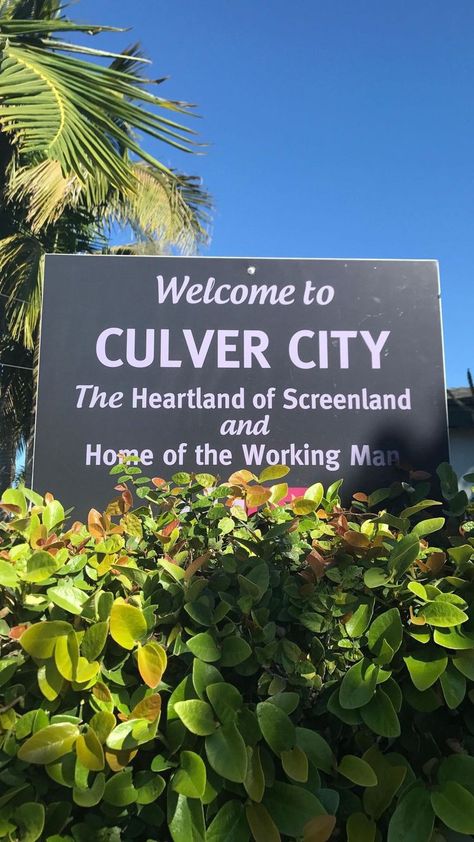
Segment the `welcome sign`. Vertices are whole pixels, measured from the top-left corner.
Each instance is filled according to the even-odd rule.
[[[346,492],[383,486],[400,477],[400,465],[432,472],[448,455],[445,391],[437,263],[433,261],[397,261],[180,257],[76,256],[53,255],[46,258],[33,486],[40,491],[50,490],[66,503],[75,503],[79,511],[106,504],[114,494],[110,469],[124,452],[139,455],[145,475],[169,477],[178,470],[211,472],[224,478],[244,466],[258,473],[264,466],[283,463],[289,466],[288,485],[299,488],[344,477]]]

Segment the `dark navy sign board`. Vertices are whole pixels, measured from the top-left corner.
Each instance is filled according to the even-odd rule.
[[[168,477],[180,470],[211,472],[226,479],[233,471],[247,466],[257,474],[268,464],[289,464],[289,487],[305,487],[319,480],[326,485],[344,476],[346,493],[383,486],[400,477],[399,463],[431,472],[448,456],[445,390],[437,265],[435,261],[87,256],[53,255],[46,258],[33,486],[40,492],[49,490],[82,515],[92,506],[105,506],[114,494],[110,469],[122,451],[137,452],[146,475]]]

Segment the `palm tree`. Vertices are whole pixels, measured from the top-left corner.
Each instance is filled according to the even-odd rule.
[[[145,135],[186,153],[198,149],[195,133],[181,121],[191,113],[191,106],[159,97],[149,88],[165,80],[149,80],[143,75],[147,65],[136,44],[120,55],[62,40],[71,33],[97,35],[112,28],[79,24],[63,16],[62,0],[0,0],[0,326],[3,330],[0,345],[0,459],[12,453],[29,439],[32,421],[34,359],[40,311],[44,253],[100,252],[108,249],[112,230],[132,230],[132,240],[123,247],[126,252],[162,253],[174,248],[191,252],[207,240],[210,202],[198,179],[170,169],[141,146],[137,135]]]

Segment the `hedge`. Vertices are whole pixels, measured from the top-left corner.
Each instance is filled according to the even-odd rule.
[[[139,467],[131,462],[116,466],[116,497],[104,514],[92,508],[86,524],[74,520],[51,494],[42,496],[25,488],[10,488],[1,499],[4,518],[0,523],[0,838],[14,842],[126,842],[277,842],[281,840],[372,842],[454,842],[474,835],[474,510],[448,464],[440,466],[434,493],[427,475],[416,473],[372,494],[355,493],[350,507],[342,506],[339,481],[326,490],[317,482],[301,497],[286,503],[285,466],[265,468],[258,478],[244,469],[223,482],[208,474],[175,473],[171,482],[143,477]]]

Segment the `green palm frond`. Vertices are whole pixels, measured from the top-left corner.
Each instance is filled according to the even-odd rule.
[[[0,446],[10,439],[14,449],[25,443],[30,434],[33,399],[33,368],[34,352],[26,350],[22,344],[16,342],[7,334],[3,334],[0,339]]]
[[[24,342],[25,347],[30,349],[34,347],[36,331],[41,304],[43,253],[40,241],[34,237],[18,234],[0,240],[0,270],[2,303],[5,308],[5,316],[9,332],[14,340],[20,340]]]
[[[55,19],[64,7],[62,0],[3,0],[0,4],[0,17],[7,20],[16,19]]]
[[[154,254],[169,250],[173,246],[188,253],[207,242],[208,211],[211,205],[210,196],[201,188],[199,180],[181,175],[172,179],[165,174],[146,164],[134,164],[133,170],[137,183],[137,188],[133,193],[120,197],[115,202],[112,196],[105,209],[105,218],[114,223],[131,227],[138,242],[148,242],[148,253],[150,253],[150,243],[155,243]]]
[[[166,174],[170,185],[179,177],[142,148],[136,138],[136,132],[140,131],[185,151],[189,151],[193,132],[187,127],[145,108],[144,104],[185,112],[184,104],[164,100],[149,93],[136,69],[137,48],[131,48],[108,68],[26,44],[8,43],[4,46],[0,67],[0,127],[13,141],[17,155],[10,172],[9,197],[29,202],[28,222],[34,232],[58,219],[69,199],[77,202],[82,190],[86,200],[93,194],[93,205],[104,203],[111,188],[131,194],[138,188],[129,155],[133,155]],[[108,187],[101,190],[91,187],[91,182]]]

